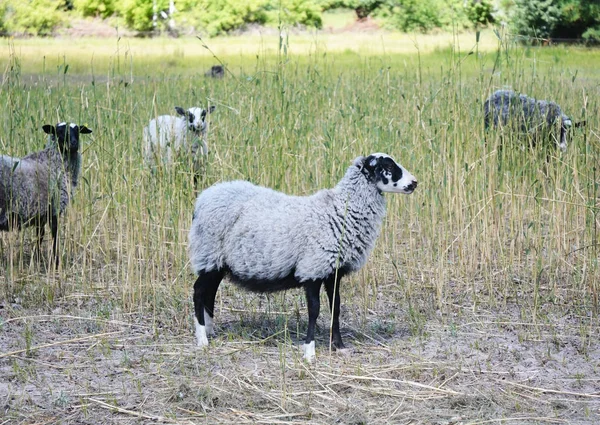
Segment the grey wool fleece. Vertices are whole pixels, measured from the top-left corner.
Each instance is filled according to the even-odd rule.
[[[567,146],[567,133],[572,124],[571,119],[563,113],[559,105],[552,101],[540,100],[509,90],[497,90],[484,102],[484,124],[486,129],[491,125],[495,127],[500,126],[510,126],[515,130],[536,135],[541,130],[546,130],[552,133],[555,129],[553,125],[557,124],[560,128],[555,135],[556,141],[561,150],[565,150]]]
[[[336,268],[348,273],[359,270],[366,262],[378,236],[386,210],[384,195],[359,171],[364,157],[358,157],[348,169],[341,181],[332,189],[321,190],[310,196],[291,196],[243,181],[235,181],[218,184],[203,191],[197,199],[192,226],[189,234],[191,263],[195,273],[220,269],[226,264],[237,279],[254,279],[262,281],[274,281],[292,275],[300,282],[323,279],[335,272]]]
[[[14,158],[7,156],[0,156],[0,229],[6,230],[15,223],[18,227],[31,225],[35,219],[41,219],[41,223],[46,223],[49,211],[56,215],[63,213],[69,202],[70,194],[77,184],[77,179],[80,166],[80,157],[78,153],[72,154],[65,162],[57,147],[49,147],[44,150],[32,153],[22,158]]]

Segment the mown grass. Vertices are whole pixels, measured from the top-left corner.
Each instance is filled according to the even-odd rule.
[[[233,73],[220,81],[201,75],[215,60],[199,40],[135,40],[75,42],[15,40],[9,43],[0,95],[0,153],[19,157],[46,144],[40,125],[68,120],[86,124],[95,132],[84,140],[81,184],[61,225],[62,268],[55,274],[31,257],[33,231],[0,235],[0,295],[9,304],[51,311],[58,304],[83,303],[85,312],[106,319],[118,313],[149,317],[153,331],[188,335],[192,344],[190,291],[194,279],[187,264],[187,238],[196,191],[222,180],[243,179],[301,196],[336,184],[354,157],[380,151],[390,153],[419,179],[419,189],[411,196],[388,196],[388,213],[378,244],[366,268],[343,282],[342,301],[351,308],[349,326],[366,335],[396,335],[400,310],[413,335],[426,335],[428,319],[438,314],[450,326],[466,311],[516,309],[527,324],[547,323],[554,312],[595,319],[600,278],[598,264],[598,213],[600,208],[599,51],[575,47],[521,48],[496,41],[495,50],[461,34],[449,48],[431,49],[426,38],[413,41],[413,54],[398,54],[393,41],[381,40],[381,50],[328,50],[318,36],[308,43],[318,47],[298,55],[293,35],[280,49],[273,39],[251,39],[241,53],[227,50],[231,39],[206,42]],[[510,136],[501,149],[499,133],[484,134],[482,102],[495,89],[504,87],[557,101],[574,120],[587,119],[585,130],[575,132],[566,154],[550,146],[531,149]],[[151,117],[172,112],[174,106],[217,105],[210,119],[208,160],[198,187],[194,189],[191,162],[184,157],[175,167],[152,171],[142,161],[142,129]],[[265,308],[260,300],[225,284],[219,292],[217,309],[241,320],[259,310],[293,313],[304,320],[303,294],[296,292],[269,297]],[[280,322],[258,338],[269,338],[269,331],[287,329],[288,316],[274,313]],[[304,334],[304,326],[291,324],[296,341]],[[228,334],[234,340],[246,337],[241,330]]]

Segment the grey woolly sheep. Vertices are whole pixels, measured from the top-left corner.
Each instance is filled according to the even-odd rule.
[[[196,155],[197,149],[200,148],[202,155],[208,155],[208,148],[206,138],[207,127],[206,114],[214,112],[215,106],[211,106],[208,110],[198,107],[193,107],[186,110],[176,105],[175,110],[180,116],[163,115],[151,120],[143,131],[144,151],[144,155],[147,161],[151,162],[155,160],[155,154],[168,163],[172,163],[173,150],[177,151],[183,148],[190,148],[192,155]]]
[[[563,113],[559,105],[552,101],[538,100],[523,94],[518,94],[510,90],[497,90],[484,102],[484,125],[487,130],[491,124],[495,127],[500,126],[510,126],[518,131],[532,135],[534,142],[543,137],[547,136],[554,140],[562,151],[566,151],[568,131],[573,124],[569,117]],[[575,123],[574,127],[584,126],[586,121]],[[560,132],[556,132],[556,126],[560,126]]]
[[[57,238],[58,216],[65,211],[74,190],[78,183],[81,158],[79,151],[79,135],[93,132],[86,127],[74,124],[60,123],[55,126],[45,124],[42,128],[49,137],[49,143],[45,149],[30,154],[22,158],[15,158],[7,156],[0,156],[0,230],[5,231],[36,225],[38,236],[38,250],[45,233],[45,225],[49,220],[53,242],[52,247],[56,266],[58,266]]]
[[[309,320],[307,335],[303,347],[305,360],[312,361],[315,355],[314,332],[320,308],[319,291],[324,282],[333,316],[332,343],[336,349],[344,349],[339,327],[339,313],[340,307],[339,282],[344,275],[358,270],[365,264],[378,236],[386,210],[384,192],[411,194],[417,186],[417,179],[389,156],[381,152],[355,159],[340,182],[332,189],[321,190],[310,196],[292,196],[243,181],[224,182],[205,189],[197,198],[192,224],[189,234],[189,252],[192,269],[198,276],[194,286],[194,302],[197,346],[208,345],[207,334],[213,331],[214,304],[216,292],[223,277],[228,274],[232,281],[253,292],[272,292],[298,287],[305,287]]]

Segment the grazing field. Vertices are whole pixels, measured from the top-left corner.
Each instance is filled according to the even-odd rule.
[[[59,224],[61,266],[56,272],[49,267],[51,241],[47,235],[40,260],[34,254],[35,230],[0,233],[0,424],[198,423],[335,424],[592,424],[600,422],[600,335],[598,322],[600,197],[600,51],[576,47],[521,48],[486,33],[477,45],[475,35],[412,37],[385,34],[256,36],[204,40],[57,39],[7,41],[0,50],[3,77],[0,87],[0,155],[22,156],[44,146],[43,124],[70,121],[86,125],[94,131],[82,141],[83,171],[73,202]],[[349,355],[328,351],[329,312],[323,295],[315,364],[305,364],[298,346],[306,334],[306,302],[300,289],[266,296],[247,293],[225,282],[216,296],[216,335],[205,350],[194,347],[191,293],[194,280],[185,248],[197,192],[220,180],[243,179],[301,196],[337,184],[355,156],[388,152],[420,180],[414,195],[387,195],[388,214],[376,247],[365,269],[341,281],[341,330]],[[575,130],[565,154],[552,145],[530,148],[525,140],[483,129],[483,101],[497,88],[512,88],[536,97],[556,100],[574,121],[587,120],[585,128]],[[209,154],[195,188],[192,159],[182,154],[174,167],[148,167],[142,158],[142,130],[150,118],[181,107],[216,105],[208,131]],[[220,59],[231,71],[221,80],[206,78],[203,73]]]

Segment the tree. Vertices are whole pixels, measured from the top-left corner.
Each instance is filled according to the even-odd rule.
[[[600,40],[600,0],[516,0],[512,12],[511,26],[517,34],[529,37],[535,37],[547,39],[555,38],[576,39],[582,38]]]
[[[61,15],[60,10],[65,8],[65,3],[61,0],[20,0],[15,2],[9,1],[4,4],[4,18],[2,19],[7,32],[12,33],[21,33],[45,36],[51,35],[54,30],[61,22]]]
[[[556,23],[552,33],[552,37],[561,38],[579,38],[600,40],[600,0],[563,0],[560,5],[561,19]]]
[[[561,13],[556,0],[515,0],[511,25],[513,31],[518,35],[528,37],[529,40],[539,38],[546,39],[550,38],[557,23],[560,18]]]
[[[107,18],[113,15],[116,11],[115,6],[115,0],[73,0],[73,7],[84,16],[98,16],[103,18]]]
[[[486,25],[494,22],[493,11],[493,6],[490,0],[472,0],[466,4],[466,10],[467,16],[470,22],[475,25]]]

